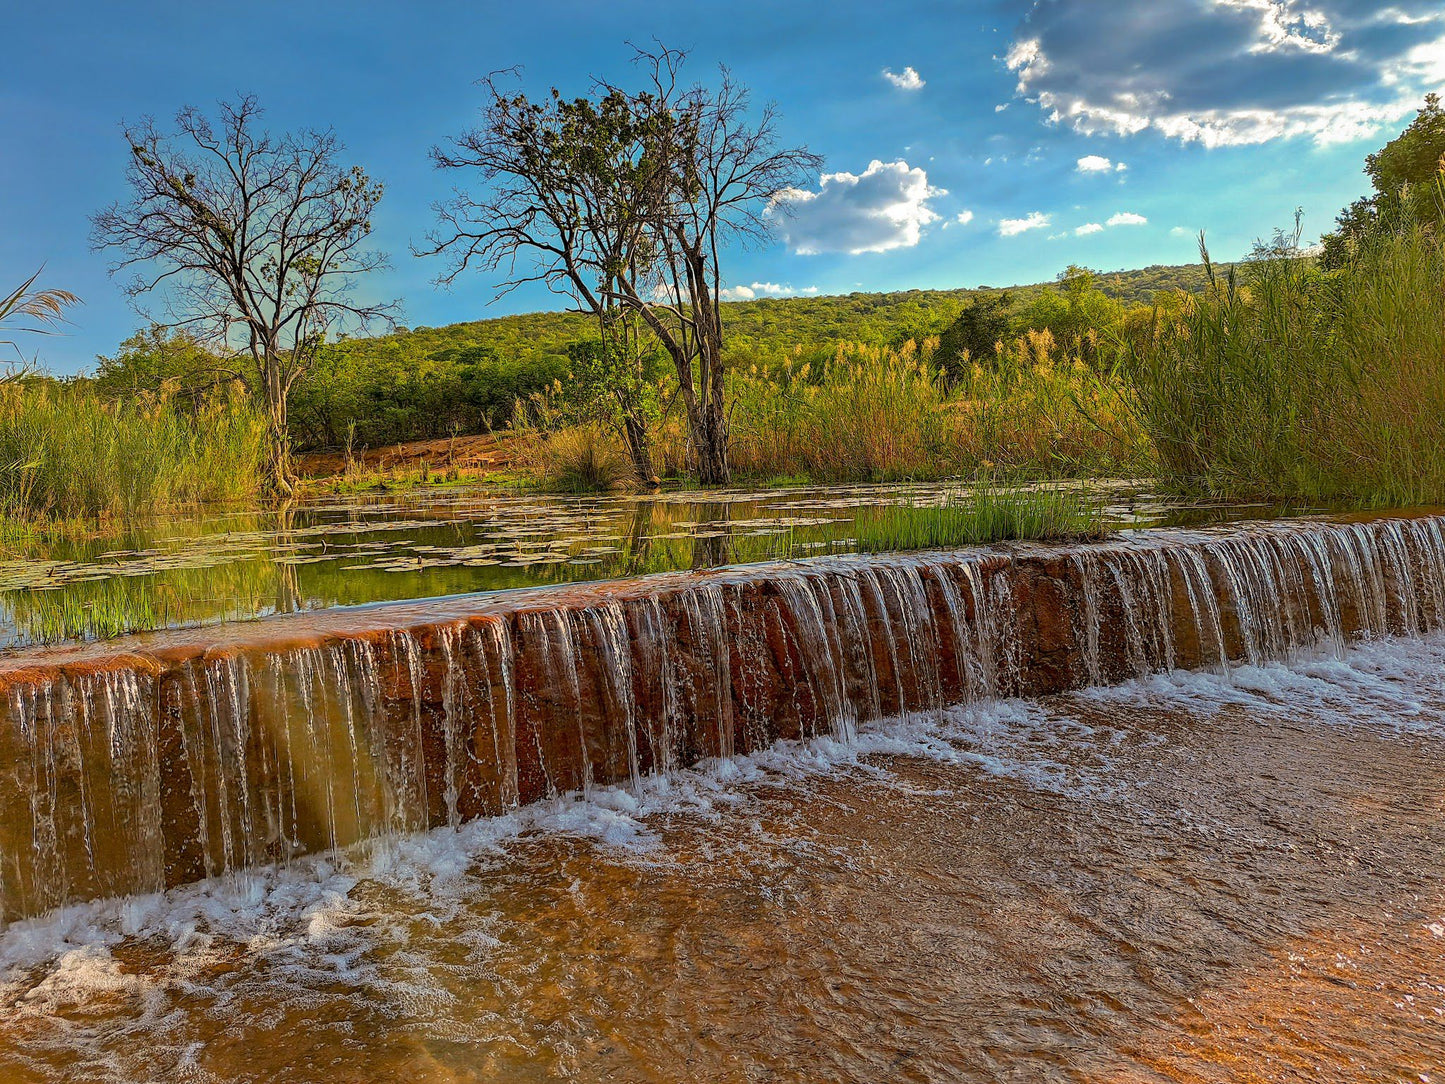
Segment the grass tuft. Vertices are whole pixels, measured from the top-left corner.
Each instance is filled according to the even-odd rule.
[[[870,553],[903,550],[943,549],[1011,540],[1074,541],[1101,538],[1109,531],[1100,506],[1077,491],[1050,487],[1003,486],[988,484],[951,494],[941,506],[908,505],[866,510],[859,515],[856,525],[857,550]]]

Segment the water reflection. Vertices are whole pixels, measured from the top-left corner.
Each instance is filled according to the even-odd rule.
[[[449,488],[405,494],[369,494],[308,500],[266,512],[171,517],[130,528],[11,553],[0,564],[0,646],[106,637],[131,630],[201,624],[317,608],[644,574],[846,551],[853,547],[853,524],[861,509],[938,503],[958,488],[936,485],[858,485],[786,490],[737,490],[586,497],[521,496],[476,488]],[[1089,487],[1118,523],[1131,526],[1212,522],[1269,513],[1265,506],[1205,507],[1161,500],[1139,483],[1102,483]]]

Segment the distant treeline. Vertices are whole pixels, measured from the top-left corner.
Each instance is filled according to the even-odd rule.
[[[292,392],[289,425],[298,448],[370,446],[480,432],[509,426],[518,405],[540,396],[567,397],[578,347],[595,337],[594,321],[576,313],[546,311],[436,327],[403,328],[387,335],[329,344]],[[1071,267],[1056,282],[1015,287],[909,291],[753,300],[723,304],[728,360],[735,369],[823,362],[843,343],[899,348],[905,342],[941,337],[939,360],[944,370],[957,365],[966,349],[975,360],[992,352],[993,342],[1032,328],[1048,328],[1062,341],[1087,328],[1116,322],[1072,306],[1069,298],[1082,296],[1086,305],[1141,306],[1173,292],[1200,293],[1207,281],[1202,265],[1162,266],[1104,274]],[[111,357],[101,357],[94,382],[101,393],[114,399],[166,390],[200,400],[237,379],[234,372],[192,340],[154,328],[135,334]]]
[[[331,345],[293,393],[291,421],[295,441],[302,447],[339,446],[349,439],[370,446],[508,426],[516,404],[568,380],[571,363],[569,350],[595,336],[593,320],[578,314],[553,312],[518,315],[431,328],[400,329],[394,334]],[[737,367],[830,357],[840,342],[897,347],[907,341],[945,335],[966,308],[1004,299],[1009,320],[1018,325],[1038,297],[1064,293],[1063,282],[999,289],[918,290],[730,302],[723,305],[730,364]],[[1096,275],[1091,282],[1098,292],[1122,305],[1143,305],[1172,290],[1199,293],[1207,282],[1202,265],[1162,266]],[[994,338],[1023,329],[1017,325],[995,328]]]

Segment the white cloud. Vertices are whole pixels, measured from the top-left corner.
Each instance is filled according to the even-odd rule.
[[[1056,0],[1035,6],[1004,60],[1017,77],[1017,95],[1039,106],[1050,122],[1065,124],[1084,134],[1134,135],[1149,128],[1170,139],[1216,147],[1304,137],[1321,145],[1370,137],[1413,113],[1425,91],[1445,80],[1445,39],[1439,36],[1440,0],[1400,0],[1382,9],[1376,0],[1195,0],[1191,3],[1161,4],[1156,0],[1112,0],[1108,19],[1101,19],[1092,0]]]
[[[1004,103],[995,105],[994,110],[997,114],[1006,111],[1011,103]]]
[[[819,291],[818,286],[810,286],[800,289],[795,289],[790,285],[767,282],[754,282],[747,285],[740,284],[736,286],[724,288],[720,294],[721,300],[732,301],[750,300],[761,297],[815,296]]]
[[[795,253],[812,255],[826,252],[871,253],[918,245],[924,228],[941,218],[929,205],[929,200],[946,194],[946,190],[930,186],[924,169],[900,160],[888,163],[874,159],[861,174],[842,172],[821,175],[819,191],[792,189],[778,196],[777,205],[780,232]]]
[[[965,225],[971,222],[975,216],[972,210],[965,209],[956,215],[954,221],[960,225]]]
[[[900,74],[885,68],[882,73],[883,77],[894,86],[900,89],[910,91],[921,89],[926,84],[914,67],[906,66]]]
[[[1076,168],[1078,173],[1091,173],[1110,172],[1114,170],[1114,164],[1109,158],[1098,155],[1089,155],[1078,158]]]
[[[1101,224],[1096,222],[1087,223],[1075,228],[1074,233],[1077,236],[1084,236],[1104,231],[1105,227]]]
[[[1170,229],[1171,236],[1182,237],[1197,237],[1198,231],[1187,227],[1179,226],[1175,226]]]
[[[1052,216],[1035,210],[1023,218],[1003,219],[998,223],[998,234],[1002,237],[1011,237],[1030,230],[1045,228],[1050,224]]]
[[[1106,225],[1112,227],[1124,225],[1145,225],[1148,221],[1147,217],[1131,212],[1118,212],[1106,220]]]

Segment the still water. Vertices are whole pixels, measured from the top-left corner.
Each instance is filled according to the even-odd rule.
[[[8,927],[0,937],[0,1079],[7,1081],[798,1081],[1434,1081],[1445,1064],[1445,644],[1440,635],[1212,675],[1176,673],[1034,702],[1006,701],[876,723],[849,745],[825,738],[526,808],[517,813],[139,898],[86,905]]]
[[[195,625],[333,606],[484,591],[850,551],[859,515],[888,506],[924,506],[958,498],[958,485],[836,486],[818,489],[685,491],[649,496],[516,496],[494,490],[452,488],[313,499],[279,512],[171,517],[95,536],[15,548],[0,556],[0,647],[101,637],[134,630]],[[1193,525],[1267,513],[1261,506],[1203,507],[1160,498],[1143,483],[1091,483],[1088,492],[1118,526]]]

